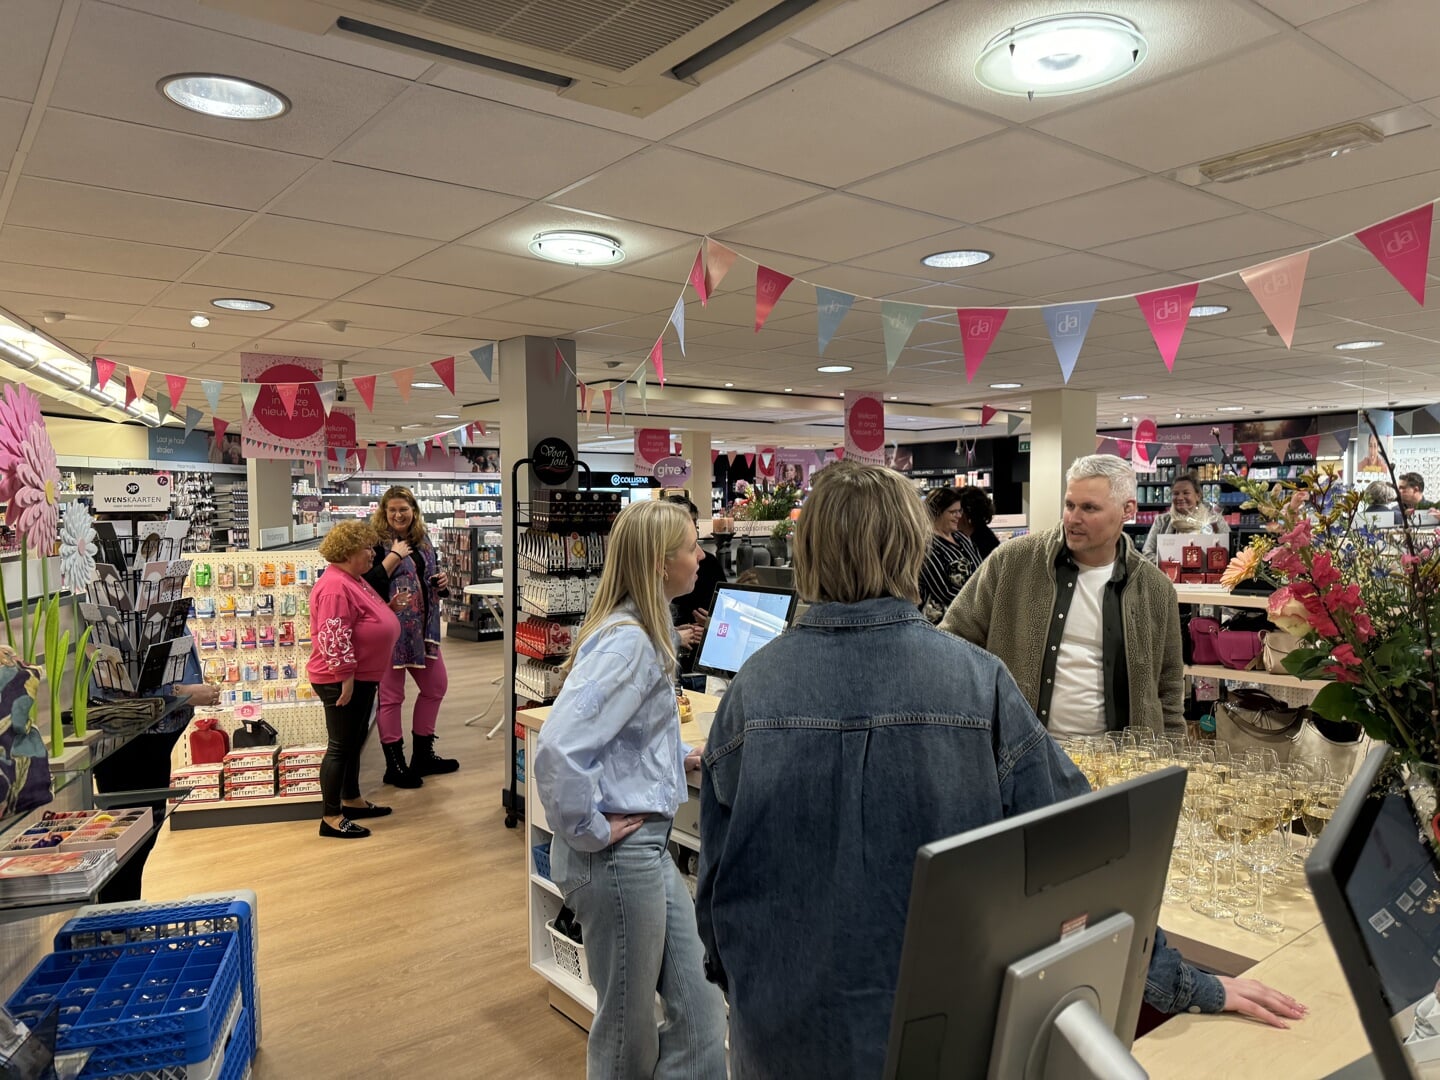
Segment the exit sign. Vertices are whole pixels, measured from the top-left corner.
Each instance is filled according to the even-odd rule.
[[[1030,453],[1031,445],[1029,438],[1019,440],[1018,452],[1023,453]]]

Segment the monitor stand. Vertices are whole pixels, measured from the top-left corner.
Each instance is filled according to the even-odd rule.
[[[1123,911],[1008,966],[1005,977],[989,1069],[990,1080],[1144,1080],[1148,1076],[1114,1031],[1134,932],[1134,920]]]

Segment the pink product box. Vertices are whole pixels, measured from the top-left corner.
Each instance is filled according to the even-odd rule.
[[[226,795],[227,800],[239,800],[265,798],[273,798],[276,794],[276,786],[273,779],[267,783],[254,783],[239,785],[232,784],[228,788]]]
[[[303,781],[314,780],[318,781],[320,773],[320,766],[310,766],[290,767],[282,763],[280,773],[281,784]]]
[[[326,748],[322,746],[289,747],[279,753],[279,761],[282,769],[294,766],[318,766],[323,760]]]
[[[315,794],[320,794],[321,790],[319,779],[282,783],[280,793],[281,797],[297,796]]]
[[[179,803],[183,801],[187,806],[200,803],[221,801],[221,789],[219,785],[197,786],[191,789],[191,794],[183,798],[177,797],[171,799],[171,803]]]
[[[235,748],[225,754],[223,761],[228,770],[240,767],[253,768],[268,767],[273,768],[278,755],[278,747],[274,746]]]
[[[225,775],[225,781],[227,785],[232,787],[252,784],[275,783],[275,771],[271,766],[262,768],[239,768],[227,769]]]

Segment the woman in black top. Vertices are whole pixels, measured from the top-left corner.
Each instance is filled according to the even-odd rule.
[[[938,488],[930,492],[925,501],[933,532],[920,577],[921,610],[931,622],[938,622],[980,561],[980,556],[970,539],[960,528],[964,518],[961,500],[961,488]]]
[[[980,488],[967,487],[960,490],[960,503],[963,515],[959,528],[960,532],[968,536],[977,551],[979,560],[986,558],[1001,542],[989,526],[994,514],[994,505],[988,494]]]

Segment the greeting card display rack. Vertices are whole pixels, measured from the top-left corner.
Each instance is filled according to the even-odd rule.
[[[450,580],[449,595],[443,605],[446,622],[446,635],[472,641],[487,640],[503,637],[504,627],[483,597],[464,594],[465,586],[495,581],[502,573],[503,539],[497,527],[486,525],[443,525],[439,530],[441,542],[438,547],[442,567]]]

